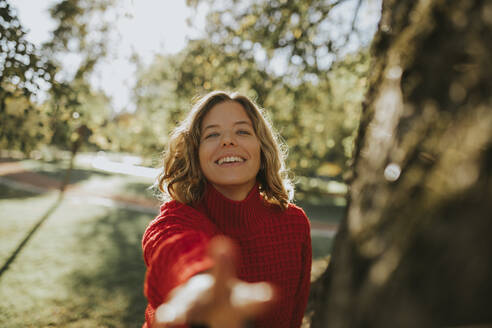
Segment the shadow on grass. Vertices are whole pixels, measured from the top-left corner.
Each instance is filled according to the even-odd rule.
[[[97,316],[96,320],[102,325],[118,327],[139,327],[143,324],[146,300],[143,294],[143,285],[145,270],[141,248],[141,236],[150,218],[138,213],[125,210],[113,210],[106,215],[91,223],[78,233],[78,243],[83,250],[95,256],[88,265],[73,273],[67,279],[67,283],[74,293],[82,300],[75,310],[86,315]]]
[[[0,157],[0,163],[7,163],[18,162],[19,160],[11,158],[5,157]]]
[[[74,184],[88,179],[94,176],[102,177],[106,177],[111,175],[111,174],[104,172],[95,171],[86,169],[80,169],[74,168],[71,173],[70,178],[69,184]],[[33,172],[56,180],[62,181],[65,177],[66,172],[66,168],[62,167],[50,166],[49,169],[46,165],[41,167],[33,169]]]
[[[34,192],[22,189],[9,187],[6,185],[0,183],[0,199],[22,199],[26,198],[35,197],[39,195],[39,193]]]
[[[0,279],[3,274],[7,271],[9,267],[23,249],[27,244],[32,237],[39,229],[43,223],[47,220],[60,204],[62,200],[62,197],[59,197],[56,201],[40,218],[26,235],[2,266],[0,269]]]

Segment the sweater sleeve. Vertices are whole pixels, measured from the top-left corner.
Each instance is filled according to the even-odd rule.
[[[297,328],[301,326],[305,310],[307,305],[310,289],[310,284],[312,261],[312,249],[310,231],[310,226],[307,217],[305,217],[306,221],[306,238],[303,244],[301,252],[302,254],[302,270],[299,285],[296,293],[296,297],[297,303],[294,308],[293,318],[292,323],[293,323],[292,327]]]
[[[213,234],[213,230],[204,218],[194,217],[192,212],[180,211],[165,211],[154,220],[145,231],[142,243],[145,261],[147,268],[144,286],[144,291],[150,306],[155,309],[166,300],[170,291],[186,281],[192,276],[211,267],[213,263],[207,255],[208,243]]]

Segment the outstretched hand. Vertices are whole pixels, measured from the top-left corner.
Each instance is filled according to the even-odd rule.
[[[240,328],[247,319],[257,316],[264,312],[268,305],[272,303],[274,296],[273,286],[265,282],[250,283],[239,280],[236,275],[236,250],[232,241],[226,237],[220,236],[213,239],[210,244],[209,251],[210,256],[215,263],[213,268],[208,272],[196,275],[191,278],[184,284],[174,289],[168,301],[157,308],[153,328],[161,328],[193,323],[205,324],[212,328]]]

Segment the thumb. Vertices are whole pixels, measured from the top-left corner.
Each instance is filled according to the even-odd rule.
[[[236,245],[230,238],[223,236],[217,236],[210,241],[209,248],[209,255],[214,262],[214,266],[211,271],[212,274],[215,279],[217,291],[222,295],[222,293],[227,293],[228,285],[229,280],[236,278],[236,268],[238,255],[238,251]]]

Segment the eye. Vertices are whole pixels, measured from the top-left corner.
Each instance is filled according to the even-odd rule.
[[[252,133],[247,130],[239,130],[238,129],[237,134],[244,135],[252,135],[250,134]]]
[[[219,133],[215,132],[208,134],[205,136],[205,139],[211,138],[219,136]]]

